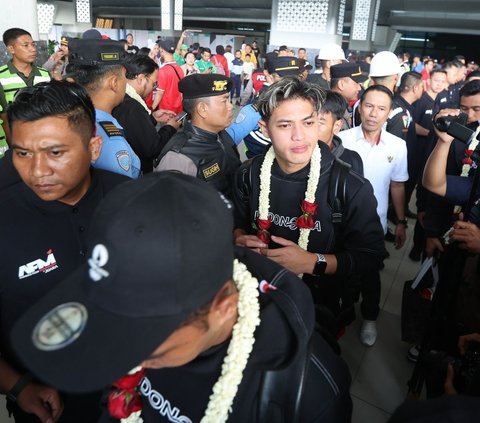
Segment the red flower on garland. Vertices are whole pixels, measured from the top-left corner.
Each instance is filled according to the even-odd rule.
[[[462,163],[467,165],[471,165],[473,164],[473,160],[471,158],[467,157],[468,158],[463,159]]]
[[[297,228],[311,229],[315,226],[314,218],[313,218],[317,208],[317,203],[311,203],[305,200],[303,200],[301,205],[302,215],[297,218]]]
[[[121,378],[112,384],[117,389],[110,393],[108,397],[108,409],[111,416],[117,419],[123,419],[128,417],[133,413],[142,410],[142,402],[140,396],[137,391],[137,387],[144,375],[144,369],[141,370],[131,375],[127,375]]]
[[[271,238],[270,234],[268,230],[273,222],[268,218],[269,219],[263,219],[257,218],[257,224],[259,229],[257,230],[257,234],[256,234],[259,239],[266,244],[269,244]]]

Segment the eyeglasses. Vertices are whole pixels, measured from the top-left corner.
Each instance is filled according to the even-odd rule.
[[[156,89],[158,85],[157,81],[153,81],[152,85],[152,89],[154,90]],[[150,82],[152,82],[150,78],[150,77],[145,75],[146,79]]]

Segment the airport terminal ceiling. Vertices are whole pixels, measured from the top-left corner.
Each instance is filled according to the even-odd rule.
[[[381,0],[379,19],[379,25],[385,25],[401,31],[420,31],[454,33],[467,33],[480,35],[480,0]],[[238,22],[257,24],[268,27],[271,16],[271,0],[243,0],[239,1],[211,0],[184,0],[184,20],[191,22],[216,22],[215,27],[220,23],[225,23],[228,29],[228,23]],[[92,0],[94,16],[135,19],[154,19],[160,16],[160,0]],[[346,0],[346,27],[350,24],[354,0]]]

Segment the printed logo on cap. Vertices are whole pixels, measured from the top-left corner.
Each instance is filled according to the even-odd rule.
[[[88,261],[89,268],[89,275],[92,280],[96,282],[100,281],[101,279],[109,276],[109,272],[103,268],[107,263],[109,258],[109,254],[107,248],[102,244],[98,244],[93,248],[91,257]]]
[[[42,317],[35,327],[32,334],[32,341],[36,348],[43,351],[53,351],[58,350],[67,346],[74,342],[80,335],[83,331],[86,325],[88,318],[88,314],[87,310],[83,304],[76,302],[70,302],[58,306]]]
[[[216,80],[218,81],[213,81],[213,84],[212,91],[225,91],[227,86],[228,82],[227,80]]]

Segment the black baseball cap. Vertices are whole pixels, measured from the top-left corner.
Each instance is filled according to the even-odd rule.
[[[214,96],[225,94],[230,92],[233,86],[233,82],[230,78],[220,74],[193,74],[181,80],[178,85],[180,92],[182,92],[184,99],[190,99]]]
[[[299,59],[295,57],[283,56],[278,57],[273,57],[268,60],[267,69],[270,74],[275,73],[282,77],[289,75],[299,75],[301,71],[300,68]]]
[[[232,206],[223,196],[203,181],[186,175],[172,172],[161,172],[121,184],[106,196],[94,213],[87,243],[89,260],[53,289],[17,321],[12,333],[14,350],[31,371],[47,384],[68,392],[85,392],[97,390],[107,386],[147,358],[192,312],[211,301],[233,272],[233,223]]]
[[[334,65],[330,67],[331,78],[340,78],[349,77],[357,83],[361,83],[365,82],[368,78],[365,74],[362,74],[362,70],[359,64],[345,62],[340,64]]]
[[[159,46],[159,47],[168,52],[173,53],[174,53],[176,48],[176,44],[174,41],[167,39],[165,40],[161,40],[157,42]]]
[[[89,65],[93,66],[104,65],[122,65],[129,71],[131,71],[131,67],[125,61],[128,56],[125,51],[123,43],[114,40],[98,39],[71,39],[69,43],[69,64],[76,65]]]

